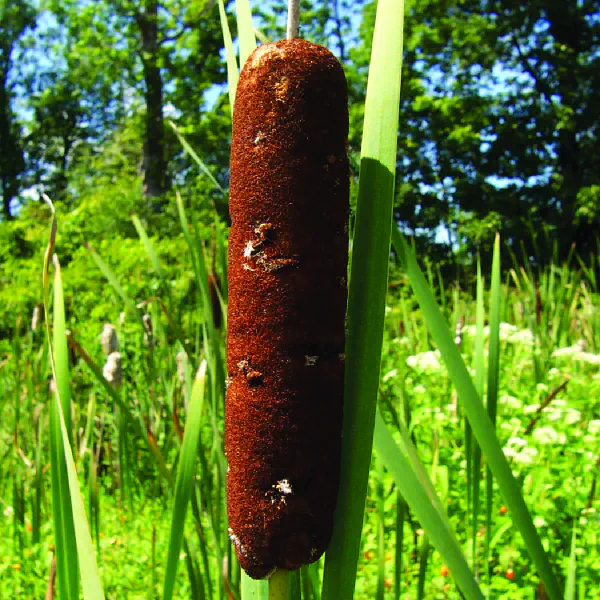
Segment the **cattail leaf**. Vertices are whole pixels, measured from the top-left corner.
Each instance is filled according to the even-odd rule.
[[[167,119],[167,121],[172,128],[182,146],[190,156],[196,163],[202,172],[206,175],[213,185],[216,190],[225,195],[225,191],[214,176],[206,164],[198,155],[187,141],[173,121]]]
[[[349,286],[348,313],[348,334],[346,342],[346,366],[340,490],[336,511],[333,536],[326,556],[322,597],[326,600],[350,600],[354,592],[371,454],[382,345],[394,188],[402,58],[404,2],[400,0],[380,0],[378,4],[366,98],[359,187]]]
[[[80,575],[84,600],[104,600],[103,589],[90,534],[72,453],[71,399],[69,385],[68,352],[66,335],[64,299],[59,260],[54,256],[55,273],[54,284],[53,323],[54,343],[50,339],[50,328],[48,316],[49,298],[49,280],[46,276],[43,281],[44,301],[49,354],[56,390],[51,406],[50,433],[52,488],[58,578],[61,596],[70,600],[76,600],[79,596],[78,576]],[[51,240],[48,246],[47,257],[51,253],[56,229],[54,213]],[[48,273],[48,263],[45,258],[44,271]]]
[[[483,596],[463,556],[459,546],[450,529],[446,518],[442,518],[441,514],[436,505],[439,501],[433,502],[431,496],[432,490],[427,490],[394,440],[386,426],[381,415],[377,412],[375,423],[374,443],[377,453],[392,476],[400,492],[427,532],[431,540],[449,568],[462,592],[467,599],[475,599],[482,600]]]
[[[102,259],[92,246],[85,242],[85,247],[91,255],[93,260],[109,282],[114,290],[128,308],[136,315],[141,318],[135,303],[126,293],[120,284],[117,278],[108,265]]]
[[[572,534],[571,547],[569,562],[567,573],[567,577],[565,585],[565,600],[576,600],[576,556],[577,550],[576,529],[574,525]]]
[[[490,297],[489,320],[488,369],[487,376],[487,411],[493,426],[496,427],[496,421],[499,385],[500,343],[499,333],[500,329],[500,315],[502,299],[500,265],[500,236],[496,235],[494,246],[492,264]],[[492,474],[488,467],[486,471],[486,544],[484,564],[489,564],[490,546],[493,533],[492,521],[494,490]]]
[[[455,345],[444,318],[412,252],[398,228],[394,227],[392,231],[392,241],[405,271],[408,276],[426,321],[428,327],[446,365],[449,376],[456,389],[475,436],[486,458],[489,466],[511,511],[513,521],[521,533],[531,557],[536,565],[551,600],[562,600],[562,593],[520,491],[497,438],[495,430],[471,379],[462,358]]]
[[[241,577],[241,600],[269,600],[269,595],[268,580],[256,580],[251,578],[242,570]]]
[[[155,459],[160,472],[168,482],[170,479],[170,473],[166,462],[160,450],[154,441],[149,437],[148,433],[139,413],[133,414],[118,392],[104,376],[102,370],[93,360],[85,349],[74,339],[72,335],[69,335],[69,342],[88,366],[98,381],[104,388],[108,395],[112,398],[135,429],[140,438],[145,442],[149,450]]]
[[[184,531],[185,518],[194,483],[194,471],[200,438],[207,364],[204,359],[199,368],[193,387],[179,460],[175,485],[171,527],[163,594],[163,600],[172,600],[176,575]]]
[[[250,4],[248,0],[236,0],[236,16],[237,20],[240,54],[239,63],[241,71],[247,59],[256,47],[256,39],[252,22],[252,14]]]
[[[159,278],[164,291],[165,291],[171,301],[171,289],[167,282],[158,257],[154,249],[145,229],[138,216],[133,213],[131,216],[134,226],[150,260]]]
[[[235,97],[239,75],[239,71],[235,51],[233,46],[231,34],[223,0],[218,0],[220,20],[224,43],[226,58],[228,82],[228,89],[231,111],[233,115]]]

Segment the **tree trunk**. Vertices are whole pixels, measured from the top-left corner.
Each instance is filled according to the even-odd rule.
[[[136,19],[140,30],[141,38],[141,54],[145,87],[145,101],[146,105],[145,134],[143,151],[144,195],[149,199],[154,199],[162,195],[167,187],[167,163],[165,158],[163,104],[163,84],[158,61],[159,44],[158,39],[158,4],[156,0],[148,0],[145,4],[145,9],[137,15]]]
[[[23,154],[18,142],[14,135],[12,127],[12,114],[10,109],[9,96],[6,87],[6,70],[3,69],[0,75],[0,144],[1,148],[0,157],[0,177],[2,188],[2,215],[4,220],[9,220],[13,218],[10,205],[12,200],[18,195],[19,188],[18,177],[24,168]]]
[[[576,134],[578,127],[576,112],[579,94],[578,66],[577,62],[581,51],[581,18],[576,7],[558,0],[549,3],[547,9],[551,32],[558,47],[562,47],[563,58],[558,73],[558,91],[562,105],[572,111],[572,115],[559,131],[557,150],[558,158],[558,170],[562,178],[560,197],[562,217],[558,230],[561,255],[566,258],[573,243],[586,242],[578,239],[577,228],[574,224],[577,207],[577,195],[583,184],[583,176],[580,163],[581,153]]]

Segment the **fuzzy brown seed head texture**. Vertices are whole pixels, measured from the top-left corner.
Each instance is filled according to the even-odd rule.
[[[261,45],[248,59],[239,79],[234,111],[231,156],[229,264],[229,300],[227,350],[228,389],[226,403],[225,446],[229,466],[227,488],[229,532],[242,568],[253,578],[267,578],[276,568],[295,569],[320,558],[331,537],[339,480],[344,371],[345,317],[347,291],[349,172],[346,150],[348,130],[347,88],[342,66],[326,48],[298,39]]]

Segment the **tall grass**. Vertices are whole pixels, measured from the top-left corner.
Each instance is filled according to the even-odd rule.
[[[164,533],[152,528],[152,550],[147,569],[147,598],[262,599],[284,597],[309,600],[353,598],[357,584],[372,575],[375,598],[400,598],[411,584],[418,598],[427,597],[434,548],[465,598],[490,597],[497,546],[505,532],[496,521],[494,508],[501,498],[530,555],[549,598],[576,597],[578,540],[575,528],[566,549],[565,586],[561,586],[543,548],[522,495],[522,482],[515,480],[496,433],[502,352],[499,333],[501,319],[533,332],[535,342],[530,351],[538,382],[543,382],[555,348],[574,343],[580,334],[596,350],[600,341],[597,310],[582,318],[582,307],[598,307],[596,279],[575,261],[536,274],[516,263],[503,285],[500,273],[500,242],[497,238],[489,281],[479,272],[474,310],[456,290],[438,286],[439,305],[431,288],[438,280],[433,269],[426,279],[402,233],[391,223],[399,107],[403,3],[398,0],[379,0],[365,114],[358,206],[352,248],[342,482],[333,539],[325,560],[270,582],[253,582],[241,572],[228,537],[224,490],[227,467],[223,451],[222,425],[225,380],[224,327],[217,328],[208,281],[212,274],[222,283],[217,294],[224,309],[226,304],[225,235],[221,224],[215,221],[214,236],[218,258],[213,265],[208,250],[211,244],[193,209],[178,196],[175,203],[196,287],[187,315],[182,316],[153,240],[142,219],[132,217],[143,250],[161,285],[155,297],[143,299],[130,297],[105,258],[89,246],[89,254],[114,291],[118,309],[125,313],[122,353],[126,365],[123,386],[119,391],[103,374],[98,351],[83,332],[67,331],[60,265],[55,258],[52,301],[50,271],[57,232],[54,216],[44,266],[44,292],[48,338],[46,346],[32,333],[28,341],[15,336],[12,363],[0,363],[8,389],[20,377],[31,382],[23,405],[15,392],[10,403],[3,396],[1,409],[15,419],[0,483],[0,499],[11,485],[15,549],[23,555],[27,511],[31,513],[33,545],[42,538],[43,521],[51,512],[45,504],[44,464],[49,456],[59,598],[103,598],[102,507],[120,484],[122,510],[133,513],[149,502],[168,507]],[[455,410],[461,425],[470,424],[459,451],[469,442],[469,510],[461,512],[470,525],[454,528],[458,519],[447,510],[451,486],[463,483],[458,465],[440,463],[440,439],[430,452],[419,439],[419,421],[412,419],[411,392],[399,381],[392,397],[387,395],[379,371],[384,343],[386,296],[389,302],[390,239],[398,259],[402,280],[414,290],[396,300],[412,352],[430,349],[430,341],[440,351],[459,402]],[[255,44],[248,2],[237,3],[240,58],[235,57],[224,6],[219,2],[233,106],[238,71]],[[448,325],[449,317],[476,321],[473,380]],[[45,385],[49,369],[56,383],[48,421],[38,417],[29,428],[30,416],[46,410],[33,391]],[[370,575],[358,569],[369,528],[376,528],[376,567]],[[411,560],[409,532],[421,541]],[[125,460],[111,459],[116,448],[126,448]],[[410,560],[417,561],[415,577],[407,578]],[[165,554],[156,554],[157,536],[163,539]],[[87,376],[87,388],[76,383],[71,398],[71,383]],[[211,170],[196,156],[200,168],[208,178]],[[483,326],[487,316],[490,336],[485,344]],[[181,354],[184,368],[177,375],[176,356]],[[80,360],[74,380],[68,364]],[[404,364],[395,364],[400,379],[404,379]],[[479,524],[485,524],[484,542],[478,537]],[[86,519],[82,491],[91,509]],[[394,561],[385,561],[388,550],[394,550]],[[185,150],[195,152],[181,137]]]

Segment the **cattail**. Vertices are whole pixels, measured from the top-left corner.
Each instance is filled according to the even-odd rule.
[[[185,382],[185,369],[187,361],[187,352],[183,351],[178,352],[176,356],[177,372],[179,382],[182,384]]]
[[[228,386],[226,408],[225,443],[229,468],[227,496],[230,536],[242,567],[253,578],[266,578],[276,569],[294,569],[318,559],[330,541],[339,483],[344,370],[346,287],[348,251],[349,168],[346,152],[348,117],[346,82],[341,65],[326,48],[298,39],[260,45],[248,59],[239,79],[234,113],[231,158],[230,209],[232,224],[229,240],[229,309],[227,351]]]
[[[43,318],[42,307],[43,305],[39,304],[34,307],[32,315],[31,330],[36,331],[41,323]]]
[[[143,326],[145,331],[144,334],[144,340],[151,348],[153,344],[153,331],[152,322],[150,314],[145,313],[142,317]]]
[[[101,336],[101,344],[104,355],[108,356],[112,353],[118,351],[118,339],[115,327],[109,323],[105,323],[103,329]]]
[[[107,356],[107,361],[103,368],[103,377],[117,389],[121,387],[123,379],[123,376],[121,360],[121,354],[118,352],[113,352]]]

